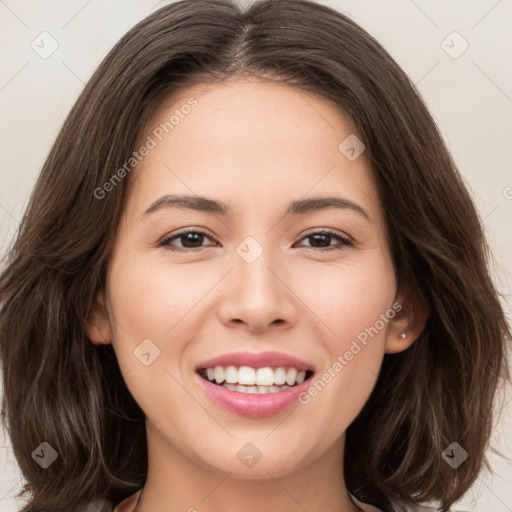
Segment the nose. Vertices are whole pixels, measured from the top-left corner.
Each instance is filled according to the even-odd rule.
[[[233,260],[233,269],[227,276],[219,310],[222,322],[232,328],[237,324],[253,333],[268,333],[268,329],[275,328],[287,329],[294,325],[298,317],[297,304],[298,300],[290,285],[287,281],[291,280],[289,273],[283,270],[283,265],[265,249],[256,260],[249,263],[235,253]]]

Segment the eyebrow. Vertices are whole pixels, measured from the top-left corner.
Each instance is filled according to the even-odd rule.
[[[163,208],[177,208],[202,212],[224,216],[230,216],[232,213],[232,208],[223,202],[200,196],[180,195],[166,195],[153,202],[143,215],[143,217]],[[285,215],[302,215],[308,213],[329,209],[348,209],[354,211],[365,218],[370,222],[370,216],[366,210],[356,203],[345,198],[333,197],[315,197],[293,201],[289,206]]]

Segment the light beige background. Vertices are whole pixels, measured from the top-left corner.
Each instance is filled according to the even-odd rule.
[[[511,141],[512,127],[512,40],[512,0],[450,1],[428,0],[332,0],[321,2],[347,14],[374,35],[395,58],[418,86],[437,122],[476,202],[496,258],[494,276],[499,289],[510,300],[512,260],[512,166]],[[0,0],[0,155],[0,252],[2,256],[16,230],[36,178],[49,149],[66,115],[89,77],[114,43],[135,23],[166,3],[146,0],[49,0],[42,2],[23,0]],[[493,477],[483,472],[457,509],[479,512],[512,512],[512,463],[490,453],[490,459],[496,472]],[[20,487],[21,477],[14,463],[8,440],[0,439],[0,509],[5,512],[17,511],[19,506],[13,497]],[[496,417],[498,421],[493,439],[494,445],[511,458],[512,394],[509,388]],[[41,58],[30,46],[46,30],[58,43],[58,49],[46,59]],[[469,46],[461,55],[453,59],[465,46],[465,40]]]

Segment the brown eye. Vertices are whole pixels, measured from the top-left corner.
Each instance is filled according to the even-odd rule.
[[[343,249],[344,247],[353,245],[351,241],[337,232],[326,230],[322,230],[320,231],[312,232],[305,236],[302,240],[306,240],[308,239],[312,241],[310,247],[314,249],[327,250]],[[338,244],[331,246],[330,242],[332,239],[337,240]]]
[[[165,238],[158,244],[173,251],[189,252],[196,251],[204,247],[210,247],[202,245],[206,239],[214,240],[211,236],[202,231],[189,229]],[[349,239],[334,231],[324,230],[319,230],[306,235],[302,240],[310,240],[310,244],[309,248],[314,249],[318,249],[322,251],[333,250],[340,250],[347,246],[352,246],[353,244]],[[338,241],[337,245],[331,245],[332,240]],[[179,242],[178,246],[175,242]]]
[[[203,232],[198,230],[187,230],[173,235],[162,240],[159,245],[174,251],[184,251],[188,250],[193,251],[202,248],[205,239],[212,239],[210,236]],[[175,241],[180,241],[180,246],[173,245]]]

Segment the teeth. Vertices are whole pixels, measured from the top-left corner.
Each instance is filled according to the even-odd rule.
[[[238,382],[238,371],[236,367],[234,366],[227,366],[225,374],[227,384],[228,383],[234,384]]]
[[[238,383],[245,385],[252,385],[256,384],[256,373],[255,369],[247,366],[242,366],[238,371]]]
[[[291,369],[288,369],[286,377],[286,383],[291,386],[295,384],[297,377],[297,370],[293,368],[289,368]]]
[[[259,387],[260,385],[265,386],[274,385],[274,371],[269,367],[265,367],[263,368],[259,368],[256,373],[256,383]]]
[[[256,369],[248,366],[242,366],[238,368],[234,366],[216,366],[215,368],[206,368],[206,376],[209,381],[224,385],[228,389],[238,391],[242,391],[248,393],[272,393],[304,382],[306,374],[305,370],[298,370],[294,368],[287,368],[281,367],[274,369],[270,367],[264,367]]]
[[[285,384],[287,372],[286,372],[285,368],[280,367],[276,369],[274,373],[275,377],[275,381],[274,381],[276,385],[281,385]]]
[[[215,380],[218,384],[222,383],[225,379],[225,375],[224,368],[219,366],[214,368],[214,376]]]
[[[274,393],[282,391],[290,388],[291,386],[286,385],[282,386],[254,386],[236,385],[229,383],[223,383],[222,386],[230,390],[244,393],[255,394],[261,394]]]

